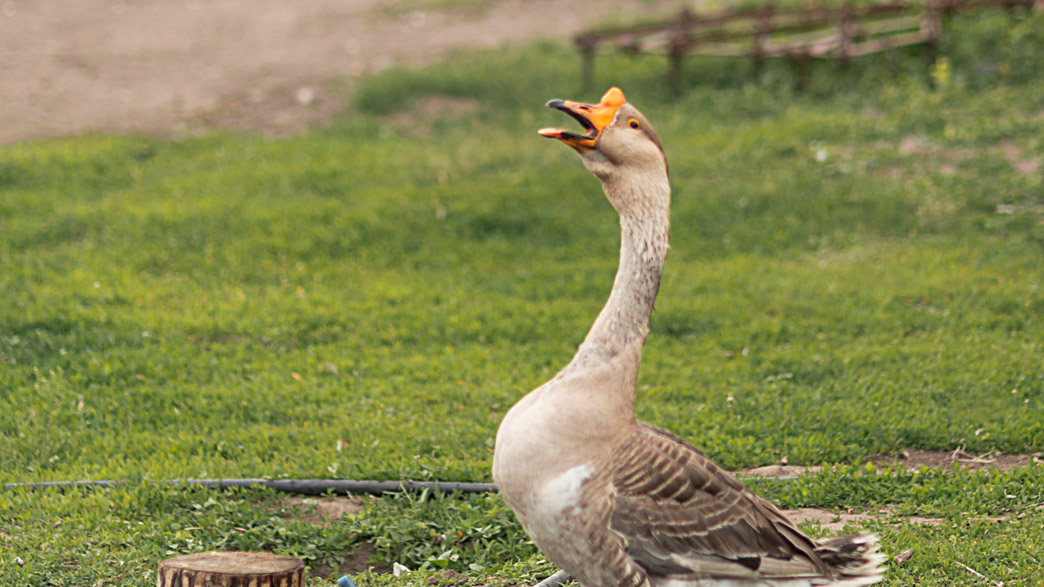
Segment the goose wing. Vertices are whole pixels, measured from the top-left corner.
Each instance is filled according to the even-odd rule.
[[[610,458],[614,499],[609,527],[625,540],[627,554],[652,576],[685,575],[762,578],[771,577],[830,576],[831,572],[814,551],[815,543],[799,531],[773,506],[750,492],[732,475],[718,467],[698,449],[666,431],[642,423],[637,434],[618,448]]]

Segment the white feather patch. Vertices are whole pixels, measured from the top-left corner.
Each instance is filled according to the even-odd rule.
[[[544,515],[555,516],[570,510],[570,515],[579,513],[579,501],[582,485],[592,476],[594,469],[590,463],[585,463],[569,469],[544,484],[539,492],[538,506]]]

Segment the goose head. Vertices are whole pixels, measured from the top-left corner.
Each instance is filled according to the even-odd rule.
[[[578,152],[589,170],[607,185],[622,177],[661,175],[666,182],[667,164],[658,135],[643,115],[626,100],[622,91],[616,87],[611,87],[603,96],[598,104],[585,104],[569,100],[555,99],[548,102],[546,106],[565,112],[578,121],[585,132],[578,133],[556,128],[543,128],[537,132],[545,137],[558,139]]]

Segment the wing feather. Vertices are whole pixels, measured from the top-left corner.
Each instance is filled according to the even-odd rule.
[[[628,554],[651,574],[664,575],[711,573],[720,576],[753,577],[782,576],[829,576],[833,574],[815,551],[816,544],[805,536],[774,507],[748,490],[732,475],[718,467],[699,450],[670,433],[642,423],[637,434],[618,448],[610,457],[614,505],[610,520],[611,529],[626,540]]]

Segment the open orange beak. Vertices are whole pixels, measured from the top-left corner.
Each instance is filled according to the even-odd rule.
[[[582,152],[594,149],[602,133],[613,121],[618,111],[626,102],[623,92],[618,87],[612,87],[603,96],[599,104],[589,105],[567,100],[555,99],[548,102],[546,106],[565,112],[577,120],[584,129],[585,133],[581,134],[567,131],[557,128],[545,128],[538,130],[539,134],[545,137],[558,139],[578,151]]]

